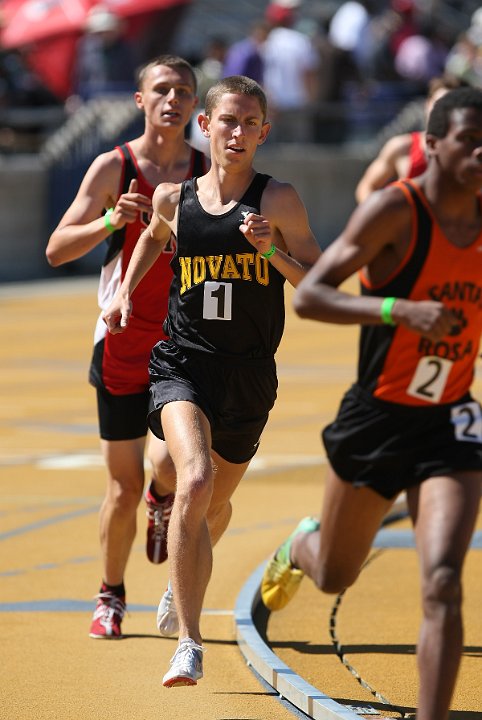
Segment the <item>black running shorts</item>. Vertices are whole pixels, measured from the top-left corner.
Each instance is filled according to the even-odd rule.
[[[105,440],[113,441],[118,440],[129,440],[146,436],[148,430],[147,417],[149,406],[149,391],[134,394],[122,395],[114,395],[102,387],[96,387],[100,437]]]
[[[239,464],[249,461],[257,451],[261,434],[267,422],[269,413],[275,402],[277,391],[277,378],[274,358],[241,361],[227,357],[220,357],[206,352],[182,349],[170,340],[160,342],[153,348],[149,369],[151,384],[150,388],[151,396],[148,426],[157,437],[164,439],[160,416],[160,412],[165,404],[180,400],[193,402],[204,412],[211,425],[212,447],[221,457],[229,462]]]
[[[322,438],[330,464],[339,477],[355,486],[368,486],[387,499],[391,499],[404,490],[430,477],[451,474],[457,471],[482,470],[482,413],[480,405],[469,395],[454,403],[430,407],[412,407],[387,402],[376,399],[355,384],[344,396],[335,421],[322,430]]]

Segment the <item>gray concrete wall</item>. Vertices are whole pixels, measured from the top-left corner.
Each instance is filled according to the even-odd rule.
[[[280,145],[275,147],[266,146],[260,149],[255,165],[258,171],[267,173],[281,180],[292,183],[297,190],[306,206],[312,228],[321,247],[326,247],[339,233],[345,225],[348,218],[355,207],[355,187],[367,164],[367,160],[351,150],[336,146],[304,145],[302,150],[294,145]]]
[[[54,270],[49,267],[45,258],[45,249],[48,239],[52,219],[49,215],[52,204],[52,187],[49,172],[41,166],[36,156],[24,156],[0,159],[0,182],[2,190],[0,194],[0,282],[16,281],[59,276],[66,273],[75,274],[98,273],[103,252],[94,252],[82,261]],[[344,226],[355,205],[354,192],[356,184],[366,164],[366,160],[347,149],[315,145],[311,146],[279,145],[261,147],[255,163],[257,171],[269,173],[280,180],[291,182],[298,191],[307,208],[311,225],[320,245],[324,247],[332,241]],[[65,208],[57,208],[59,214],[58,221]]]
[[[48,176],[35,155],[2,158],[0,162],[0,281],[31,279],[45,276],[48,266],[45,259],[46,233],[46,222],[48,195]]]

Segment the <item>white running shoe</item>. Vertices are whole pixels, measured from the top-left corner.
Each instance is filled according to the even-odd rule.
[[[189,686],[196,685],[198,680],[203,677],[202,657],[204,648],[196,643],[190,638],[186,638],[181,640],[175,653],[170,662],[170,668],[163,678],[163,686],[167,688],[181,686]]]
[[[171,585],[169,580],[168,586],[160,601],[157,616],[157,626],[161,636],[168,637],[179,633],[179,622],[172,591]]]

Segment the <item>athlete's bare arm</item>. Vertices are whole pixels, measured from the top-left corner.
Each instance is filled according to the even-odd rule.
[[[308,270],[315,263],[321,252],[310,227],[306,210],[298,194],[290,184],[271,179],[263,193],[261,210],[262,214],[258,215],[252,213],[246,217],[246,224],[239,227],[248,240],[263,254],[269,251],[273,243],[276,247],[276,252],[270,258],[271,263],[295,288]]]
[[[358,184],[355,192],[355,196],[358,203],[362,202],[373,192],[384,187],[392,180],[396,179],[401,176],[400,169],[401,161],[407,159],[410,151],[411,141],[411,134],[402,134],[394,137],[387,141],[376,158],[372,162],[368,167]]]
[[[340,324],[381,324],[381,304],[383,298],[353,295],[338,289],[340,284],[362,268],[371,279],[381,284],[400,263],[407,251],[411,230],[412,211],[400,188],[392,187],[378,193],[356,209],[343,232],[326,250],[298,287],[294,300],[295,311],[302,317]],[[456,321],[454,315],[439,302],[398,299],[392,309],[392,316],[396,322],[435,341],[439,340],[449,332]]]
[[[139,212],[151,212],[151,202],[148,197],[137,192],[137,180],[132,180],[127,193],[118,196],[122,170],[122,162],[118,151],[114,150],[98,156],[92,163],[85,176],[74,200],[51,235],[46,251],[48,262],[53,266],[58,266],[81,257],[105,240],[112,233],[106,226],[102,214],[104,210],[113,207],[114,211],[110,217],[110,224],[116,229],[122,228],[125,224],[134,222]]]
[[[154,264],[176,228],[178,207],[181,184],[162,183],[156,188],[153,198],[153,211],[151,220],[149,225],[139,238],[133,252],[123,281],[111,303],[102,315],[111,334],[116,334],[124,331],[128,325],[132,310],[131,295],[144,276]]]

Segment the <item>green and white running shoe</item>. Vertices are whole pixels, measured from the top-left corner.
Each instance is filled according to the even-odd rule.
[[[290,558],[291,545],[294,537],[300,533],[307,533],[316,532],[320,526],[319,520],[312,517],[303,518],[296,528],[277,550],[273,556],[268,562],[263,575],[261,586],[261,596],[264,604],[269,610],[274,611],[284,608],[292,598],[298,589],[304,575],[303,571],[292,566]]]

